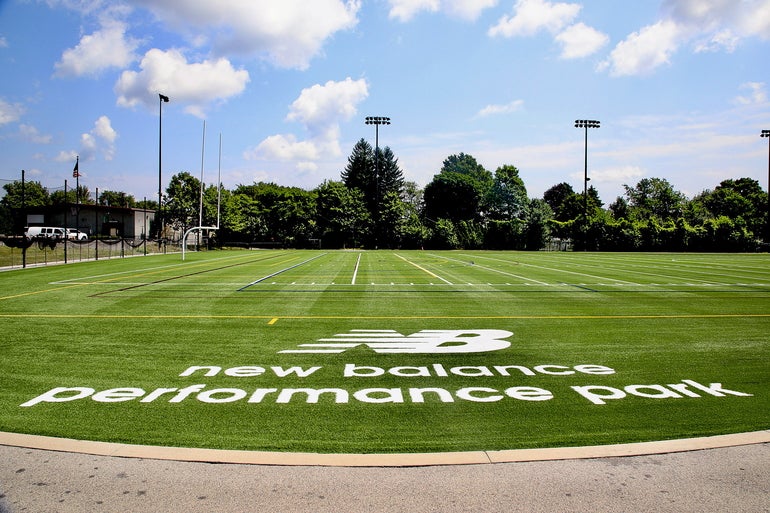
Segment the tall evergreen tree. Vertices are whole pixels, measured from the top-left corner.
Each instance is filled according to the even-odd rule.
[[[374,152],[371,146],[363,137],[355,145],[351,154],[348,158],[348,163],[345,169],[341,174],[342,182],[350,189],[357,188],[367,197],[375,192],[376,185],[374,171]]]

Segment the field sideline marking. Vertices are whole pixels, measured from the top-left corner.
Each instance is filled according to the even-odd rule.
[[[265,276],[250,283],[238,289],[237,291],[240,292],[248,288],[265,280],[295,268],[322,257],[328,253],[324,253],[313,257],[304,261],[278,271],[269,275]]]
[[[474,316],[469,315],[449,316],[436,315],[416,316],[358,316],[288,315],[284,316],[268,315],[184,315],[115,314],[31,314],[19,313],[15,314],[0,314],[0,318],[24,318],[103,319],[268,319],[271,325],[280,319],[299,320],[387,320],[458,319],[511,320],[541,320],[554,319],[558,320],[605,319],[700,319],[741,318],[770,318],[770,313],[764,314],[686,314],[638,315],[546,315]]]
[[[451,282],[439,276],[411,261],[397,254],[393,254],[397,257],[417,268],[423,271],[431,276],[444,282],[449,285],[453,285]]]

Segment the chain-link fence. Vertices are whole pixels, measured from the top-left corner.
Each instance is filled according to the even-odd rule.
[[[182,251],[179,243],[163,242],[122,238],[81,241],[66,241],[41,238],[29,239],[18,237],[0,238],[0,268],[17,268],[78,262],[92,260],[97,260],[159,254]]]

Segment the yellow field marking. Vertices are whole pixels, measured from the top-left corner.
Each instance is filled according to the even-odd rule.
[[[274,317],[268,323],[268,325],[272,325],[276,323],[278,320],[278,318]]]
[[[0,300],[5,300],[34,295],[43,293],[52,292],[63,290],[76,287],[82,287],[88,284],[78,283],[54,288],[46,289],[22,293],[8,296],[0,297]]]
[[[475,319],[484,320],[582,320],[667,319],[713,319],[736,318],[770,318],[770,314],[704,314],[638,315],[548,315],[476,316],[469,315],[455,316],[324,316],[283,315],[279,317],[271,315],[166,315],[134,314],[33,314],[18,313],[14,314],[0,314],[0,318],[23,318],[106,319],[268,319],[271,325],[279,319],[300,320],[428,320],[432,319],[447,320],[471,320]]]

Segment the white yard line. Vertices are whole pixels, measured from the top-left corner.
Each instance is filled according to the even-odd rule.
[[[520,261],[519,265],[561,273],[565,273],[602,280],[609,280],[614,282],[627,284],[630,285],[641,285],[641,284],[624,280],[617,279],[605,276],[600,276],[557,268],[547,267],[521,262]],[[510,262],[493,258],[479,256],[479,258],[485,258],[491,260],[510,263]]]
[[[351,286],[356,284],[356,279],[358,271],[361,258],[361,253],[359,253],[358,256],[355,266],[351,282]]]
[[[548,286],[553,285],[548,283],[512,273],[474,263],[474,266],[485,270],[524,280],[535,283],[541,285]],[[467,264],[468,262],[463,261],[442,256],[440,257],[450,261],[452,261]]]
[[[238,289],[238,293],[248,288],[265,280],[300,266],[317,259],[322,257],[326,255],[326,252],[299,263],[280,270],[271,274],[258,279]]]
[[[394,255],[399,258],[417,268],[435,278],[440,280],[449,285],[453,285],[453,283],[439,276],[434,273],[407,259],[397,254]]]

